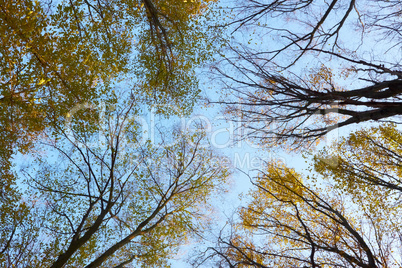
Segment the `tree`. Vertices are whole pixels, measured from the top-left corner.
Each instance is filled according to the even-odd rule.
[[[384,205],[383,200],[387,200],[388,206],[393,207],[398,207],[400,203],[399,199],[402,191],[400,167],[402,153],[400,146],[402,139],[401,132],[393,123],[376,127],[362,129],[353,133],[347,138],[342,138],[337,144],[330,148],[319,153],[315,158],[314,164],[315,170],[324,176],[329,177],[335,182],[337,187],[350,194],[363,205],[374,208],[379,206]]]
[[[6,180],[3,183],[4,187],[0,193],[0,224],[1,228],[0,233],[0,263],[6,267],[12,267],[12,263],[16,267],[28,267],[37,253],[35,246],[39,245],[39,230],[40,222],[29,216],[36,212],[33,205],[23,201],[21,193],[15,185],[15,180]],[[9,184],[10,182],[14,182],[13,184]]]
[[[214,1],[161,1],[155,0],[117,1],[36,1],[23,0],[19,1],[0,1],[1,69],[0,100],[0,161],[2,168],[0,186],[1,265],[24,267],[82,267],[122,267],[132,262],[145,266],[166,266],[166,256],[196,230],[206,198],[227,175],[227,171],[207,164],[215,154],[198,143],[204,139],[202,135],[192,135],[171,131],[164,134],[171,134],[177,142],[170,146],[163,143],[158,146],[140,142],[140,128],[135,121],[141,110],[155,105],[158,113],[167,116],[190,113],[199,93],[195,69],[209,59],[212,53],[213,33],[203,24]],[[18,151],[22,157],[27,157],[30,164],[21,171],[14,166],[20,163],[15,157]],[[110,116],[104,126],[100,109],[93,109],[105,105]]]
[[[353,161],[349,170],[343,170],[334,175],[334,181],[326,177],[319,179],[309,176],[302,177],[293,170],[279,163],[270,163],[253,182],[256,187],[250,192],[251,199],[248,205],[239,210],[240,221],[234,225],[233,230],[229,235],[220,237],[218,245],[211,250],[209,255],[219,267],[381,267],[399,267],[401,263],[401,231],[400,227],[401,205],[394,197],[401,195],[398,189],[390,189],[385,186],[373,186],[359,180],[354,181],[350,174],[355,168]],[[368,169],[373,168],[376,164],[370,161],[364,163]],[[376,157],[384,157],[379,152]],[[388,177],[385,172],[380,177]],[[347,189],[339,186],[347,185]],[[333,167],[325,164],[327,168]]]
[[[158,144],[142,143],[139,138],[140,126],[135,120],[137,101],[130,100],[114,109],[106,119],[105,139],[99,139],[99,133],[90,129],[94,126],[71,122],[70,131],[61,128],[56,140],[50,134],[38,144],[36,153],[31,156],[34,160],[22,170],[27,188],[24,206],[32,206],[36,209],[25,216],[34,223],[35,231],[30,251],[23,251],[18,239],[30,234],[17,223],[19,237],[15,237],[11,234],[7,235],[12,242],[5,246],[1,260],[2,264],[6,266],[19,265],[24,268],[29,261],[29,267],[124,267],[132,262],[141,267],[168,267],[167,259],[180,244],[202,227],[202,212],[207,203],[208,197],[226,180],[228,173],[226,169],[213,163],[219,158],[204,143],[204,136],[200,131],[194,134],[177,131],[172,133],[173,142],[169,145],[165,143]],[[21,252],[17,263],[14,257],[16,253]],[[45,145],[48,149],[43,151]]]
[[[345,1],[333,0],[326,2],[310,0],[306,1],[259,1],[251,0],[240,2],[233,8],[239,15],[228,24],[236,32],[242,33],[233,43],[229,44],[225,62],[229,64],[217,69],[233,98],[216,101],[225,105],[233,120],[240,122],[249,129],[248,136],[254,138],[262,144],[282,144],[287,142],[293,145],[293,150],[300,142],[309,144],[331,131],[338,128],[372,120],[377,121],[395,121],[401,112],[402,75],[400,61],[401,38],[400,31],[402,25],[400,1]]]
[[[99,103],[106,93],[111,94],[116,85],[125,81],[126,85],[150,103],[179,104],[183,111],[190,112],[199,91],[194,69],[205,61],[212,52],[208,39],[209,32],[197,19],[201,16],[207,16],[208,6],[214,1],[172,1],[168,4],[164,1],[143,0],[133,1],[92,1],[84,0],[62,1],[40,1],[20,0],[18,1],[0,1],[0,23],[1,47],[0,68],[1,72],[0,99],[0,122],[2,134],[0,138],[2,173],[6,173],[10,164],[9,160],[17,150],[25,152],[43,129],[62,124],[68,111],[78,104],[88,102]],[[204,53],[194,53],[195,49]]]
[[[400,59],[400,44],[401,10],[399,1],[290,1],[250,1],[239,2],[236,8],[239,16],[229,24],[239,39],[229,45],[224,61],[229,65],[219,66],[217,70],[232,97],[215,101],[226,106],[226,112],[250,131],[246,135],[265,145],[290,144],[290,149],[298,149],[301,142],[310,144],[334,129],[372,120],[399,123],[402,82]],[[218,267],[401,267],[401,219],[400,187],[400,132],[395,125],[382,124],[379,128],[363,129],[342,140],[330,150],[321,152],[314,160],[315,172],[304,176],[280,163],[269,163],[252,181],[255,187],[250,191],[248,203],[237,211],[238,220],[231,223],[229,233],[222,231],[215,247],[211,247],[200,260],[209,260]],[[248,41],[243,33],[248,34],[253,31]]]

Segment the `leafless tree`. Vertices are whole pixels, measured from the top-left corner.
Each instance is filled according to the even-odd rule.
[[[402,112],[401,104],[402,82],[401,53],[401,1],[377,1],[367,0],[361,1],[349,0],[316,1],[312,0],[302,1],[270,1],[248,0],[239,2],[234,9],[238,15],[228,26],[232,27],[235,42],[229,44],[224,63],[217,70],[226,86],[232,94],[232,98],[221,99],[216,102],[224,104],[232,119],[240,122],[249,129],[248,136],[262,143],[284,143],[299,144],[302,140],[309,143],[338,128],[372,120],[377,121],[395,121]],[[245,44],[249,40],[249,45]]]

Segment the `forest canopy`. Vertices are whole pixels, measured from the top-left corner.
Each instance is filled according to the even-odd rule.
[[[233,120],[243,123],[249,130],[248,137],[261,144],[274,145],[288,143],[295,149],[301,144],[310,144],[334,129],[371,121],[395,121],[401,113],[400,93],[402,89],[401,56],[401,10],[400,1],[342,1],[336,0],[325,2],[311,0],[307,1],[264,1],[246,0],[235,3],[233,8],[236,12],[237,17],[228,23],[234,33],[246,35],[246,42],[241,39],[235,40],[226,53],[226,60],[216,69],[233,98],[216,101],[227,107],[227,112],[233,115]]]
[[[89,1],[23,1],[2,1],[0,5],[1,57],[0,121],[1,129],[0,150],[1,170],[1,210],[0,262],[2,267],[123,267],[130,264],[145,267],[159,267],[169,265],[167,261],[184,241],[203,228],[202,217],[209,196],[216,192],[228,177],[228,169],[209,164],[219,154],[204,146],[205,135],[201,132],[188,133],[183,130],[171,129],[161,137],[161,142],[156,144],[141,139],[142,128],[136,118],[156,104],[157,113],[166,117],[190,113],[199,95],[198,79],[194,71],[211,57],[215,33],[203,23],[210,16],[209,7],[214,1]],[[162,142],[170,137],[175,143]]]
[[[182,256],[190,267],[313,267],[402,267],[401,196],[402,131],[400,127],[402,111],[402,3],[398,0],[235,0],[229,1],[207,0],[38,0],[0,1],[0,267],[175,267],[174,259]],[[309,166],[270,158],[254,171],[222,160],[235,149],[220,150],[211,139],[211,131],[218,123],[208,117],[217,113],[216,118],[224,118],[241,133],[240,140],[246,139],[258,147],[258,152],[246,146],[241,148],[243,154],[263,154],[284,149],[305,157]],[[245,173],[252,185],[235,198],[242,204],[223,220],[217,199],[230,196],[231,182],[243,180]],[[202,120],[178,126],[175,120],[188,118],[195,111],[200,111]],[[185,256],[176,253],[195,243],[197,247]],[[330,133],[337,136],[332,144],[326,139]],[[156,115],[161,125],[152,125]]]

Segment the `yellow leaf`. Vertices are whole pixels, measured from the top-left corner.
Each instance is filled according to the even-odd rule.
[[[47,81],[42,78],[39,82],[38,85],[41,85],[45,83]]]

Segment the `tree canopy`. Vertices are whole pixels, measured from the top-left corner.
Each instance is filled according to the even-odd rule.
[[[365,131],[357,131],[338,144],[338,154],[331,156],[339,161],[339,166],[332,165],[318,156],[314,162],[315,170],[322,175],[302,175],[280,163],[269,163],[252,182],[256,186],[250,193],[250,202],[238,211],[240,221],[234,224],[231,234],[220,236],[218,244],[209,255],[221,267],[394,267],[400,267],[401,225],[400,179],[399,173],[400,161],[395,159],[401,155],[394,146],[402,133],[393,126],[385,126]]]
[[[203,253],[200,262],[219,267],[399,267],[401,263],[400,150],[401,145],[400,128],[402,78],[401,57],[401,1],[290,1],[257,1],[235,1],[236,17],[226,25],[232,29],[234,37],[229,43],[223,60],[215,69],[227,91],[225,97],[211,101],[224,105],[227,116],[246,129],[244,138],[250,138],[268,149],[281,145],[297,151],[318,141],[333,130],[357,124],[361,129],[343,137],[339,134],[336,143],[315,154],[312,168],[302,174],[278,161],[268,161],[251,180],[254,186],[246,197],[246,204],[238,209],[235,218],[220,232],[216,245]],[[367,124],[373,121],[377,123],[373,128]]]
[[[157,107],[156,112],[168,118],[174,114],[190,114],[200,90],[194,71],[211,57],[214,32],[205,24],[213,1],[86,1],[22,1],[0,2],[1,67],[0,111],[1,211],[0,264],[7,267],[123,267],[131,263],[143,267],[156,267],[169,266],[168,260],[181,244],[203,227],[202,218],[208,199],[225,181],[229,173],[227,169],[211,164],[219,157],[204,141],[206,136],[201,132],[191,133],[174,129],[164,132],[160,142],[155,144],[142,138],[143,127],[137,119],[153,106]],[[170,144],[164,141],[167,137],[174,141]]]
[[[214,1],[168,1],[128,1],[23,1],[2,1],[0,18],[1,52],[0,66],[1,70],[0,109],[2,159],[2,166],[6,166],[15,149],[23,151],[29,147],[31,141],[45,128],[60,124],[64,119],[65,114],[77,104],[88,102],[95,103],[118,82],[124,81],[133,93],[152,104],[161,103],[173,105],[180,104],[182,111],[189,112],[199,92],[194,70],[211,55],[211,46],[213,35],[207,33],[206,28],[197,19],[208,11],[208,5]],[[196,53],[197,49],[204,53]]]
[[[311,268],[350,267],[402,267],[401,198],[402,189],[401,158],[402,72],[401,59],[402,5],[399,0],[237,0],[229,1],[207,0],[18,0],[0,2],[0,267],[171,267],[170,259],[194,238],[204,242],[198,252],[191,252],[196,267],[296,267]],[[349,130],[357,124],[360,128],[313,152],[308,150],[305,155],[312,163],[303,173],[282,161],[271,159],[249,176],[252,185],[232,218],[225,223],[216,221],[214,198],[225,192],[233,169],[211,141],[221,129],[213,134],[211,121],[205,128],[205,114],[198,123],[192,118],[180,127],[171,123],[179,117],[189,116],[199,102],[201,90],[211,97],[208,101],[221,105],[224,118],[238,123],[242,137],[261,145],[258,154],[282,147],[298,152],[305,148],[317,148],[314,144],[334,130]],[[213,83],[217,93],[210,93],[198,84],[206,73]],[[206,230],[221,229],[212,245]],[[210,71],[201,73],[200,68],[210,67]],[[161,125],[155,124],[155,117],[161,120]]]
[[[219,157],[208,147],[204,146],[205,135],[201,133],[192,134],[177,130],[169,134],[174,141],[170,144],[162,143],[158,145],[140,141],[135,133],[141,130],[134,118],[129,116],[133,112],[135,101],[130,101],[129,105],[110,113],[107,117],[109,128],[105,130],[105,140],[101,143],[88,143],[98,137],[98,132],[83,131],[70,133],[61,132],[56,140],[49,135],[35,146],[35,152],[22,170],[22,179],[27,188],[21,200],[7,192],[1,212],[2,226],[9,226],[2,230],[2,256],[0,260],[5,266],[32,267],[122,267],[130,262],[142,267],[157,267],[168,266],[167,260],[180,244],[202,227],[202,216],[209,196],[225,183],[229,170],[213,164]]]
[[[331,131],[338,128],[372,120],[377,121],[394,121],[401,112],[400,94],[402,89],[401,56],[401,10],[399,1],[315,1],[259,1],[251,0],[238,2],[234,8],[238,15],[229,25],[233,28],[234,33],[241,32],[240,38],[234,38],[230,45],[223,65],[217,69],[233,98],[216,101],[225,105],[234,120],[240,122],[249,129],[248,136],[263,144],[273,145],[286,142],[294,148],[300,143],[309,144]]]

